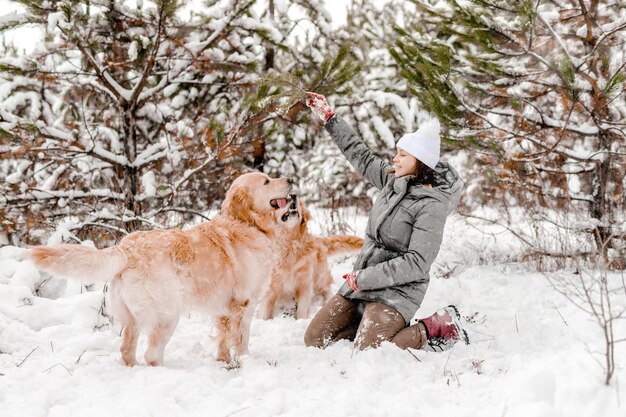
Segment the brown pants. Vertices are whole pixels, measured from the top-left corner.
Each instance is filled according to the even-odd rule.
[[[323,348],[340,339],[355,340],[355,347],[360,350],[377,347],[384,341],[390,341],[403,349],[409,348],[418,349],[423,347],[427,341],[426,332],[423,324],[419,323],[412,326],[407,326],[402,315],[393,308],[377,302],[370,302],[350,300],[336,294],[327,302],[311,321],[305,333],[304,339],[305,345]]]

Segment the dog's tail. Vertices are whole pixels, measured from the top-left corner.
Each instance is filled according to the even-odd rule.
[[[352,253],[358,251],[362,248],[363,244],[363,239],[359,237],[355,236],[345,235],[332,235],[327,237],[321,237],[317,238],[326,246],[328,250],[328,254],[331,256],[335,255],[346,254]]]
[[[87,283],[111,280],[127,266],[127,258],[123,250],[118,247],[113,247],[101,250],[81,245],[62,244],[51,246],[41,246],[29,249],[26,256],[40,269],[60,277],[75,279]]]

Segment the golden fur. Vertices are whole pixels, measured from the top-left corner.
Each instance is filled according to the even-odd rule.
[[[184,230],[159,230],[135,232],[124,238],[119,245],[102,250],[76,245],[60,245],[30,249],[28,254],[37,267],[53,274],[87,282],[110,281],[110,293],[114,316],[120,320],[123,327],[122,359],[127,366],[136,365],[137,338],[142,330],[148,333],[148,346],[144,356],[147,365],[163,365],[164,349],[176,327],[180,315],[192,309],[207,313],[217,318],[218,340],[218,361],[232,362],[231,348],[236,356],[247,353],[250,322],[260,294],[267,282],[276,259],[275,240],[279,225],[297,224],[300,220],[292,215],[285,203],[292,186],[286,179],[271,179],[262,173],[249,173],[237,178],[228,191],[220,214],[212,220]],[[282,207],[277,204],[276,199],[281,199]]]
[[[315,237],[309,233],[307,223],[311,217],[302,200],[298,200],[297,208],[300,220],[295,226],[287,225],[286,232],[282,234],[279,241],[280,249],[280,258],[272,273],[271,283],[261,300],[258,315],[262,319],[268,319],[273,318],[275,307],[278,301],[285,302],[296,301],[296,319],[308,318],[311,304],[316,297],[321,297],[324,303],[330,298],[330,287],[332,283],[332,277],[328,263],[328,257],[334,255],[355,252],[361,249],[363,245],[363,239],[355,236],[341,235],[336,235],[325,237]]]

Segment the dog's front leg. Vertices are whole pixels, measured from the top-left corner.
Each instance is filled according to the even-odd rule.
[[[310,305],[311,307],[312,292],[312,288],[299,288],[296,292],[296,301],[297,305],[296,310],[296,320],[307,319],[309,315]]]
[[[310,265],[305,268],[300,268],[297,272],[297,278],[296,282],[297,284],[295,292],[296,306],[296,319],[299,320],[308,318],[313,296],[313,286],[315,270]]]
[[[251,324],[254,314],[254,303],[249,303],[246,308],[242,319],[239,332],[240,332],[241,336],[239,343],[235,346],[237,355],[240,356],[249,354],[249,346],[250,330]]]
[[[229,341],[230,335],[230,318],[226,316],[220,316],[218,319],[218,349],[217,360],[226,363],[230,363],[232,359],[230,351],[230,345]]]
[[[265,294],[260,304],[258,316],[260,320],[266,320],[273,319],[275,305],[278,299],[279,293],[272,283]]]
[[[250,326],[256,303],[251,302],[251,300],[247,299],[242,301],[240,300],[232,299],[229,306],[231,312],[230,331],[230,346],[234,348],[234,351],[237,357],[248,353],[248,347]]]

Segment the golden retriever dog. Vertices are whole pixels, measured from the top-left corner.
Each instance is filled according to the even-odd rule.
[[[88,282],[109,281],[112,313],[123,325],[123,341],[120,349],[123,361],[128,366],[135,366],[138,335],[143,331],[147,332],[148,346],[144,356],[147,365],[156,366],[163,364],[164,350],[177,325],[180,315],[193,309],[216,318],[218,351],[217,356],[218,361],[230,362],[248,351],[250,323],[263,288],[267,286],[278,252],[276,248],[278,225],[299,224],[298,211],[289,208],[292,185],[286,178],[272,179],[264,174],[256,172],[242,175],[235,180],[227,192],[219,215],[212,220],[184,230],[159,230],[134,232],[126,237],[116,246],[100,250],[83,246],[66,244],[29,249],[29,256],[38,268],[56,275]]]
[[[281,236],[279,243],[280,258],[273,271],[270,284],[260,303],[258,317],[265,320],[273,318],[277,302],[289,302],[295,299],[296,303],[296,319],[304,319],[309,317],[311,304],[316,297],[321,297],[324,303],[331,297],[330,289],[332,278],[328,263],[329,256],[355,252],[361,249],[363,245],[363,239],[357,236],[341,235],[336,235],[325,237],[316,237],[309,233],[307,223],[311,217],[302,200],[296,200],[292,195],[291,208],[297,207],[299,220],[284,225],[286,230]]]

